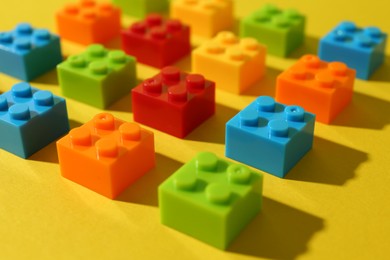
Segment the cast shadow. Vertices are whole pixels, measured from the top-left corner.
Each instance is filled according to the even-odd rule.
[[[390,123],[390,119],[389,114],[385,112],[390,110],[390,103],[384,100],[383,100],[357,92],[354,92],[353,98],[351,103],[338,115],[332,123],[332,125],[336,125],[350,127],[359,128],[374,129],[381,130]]]
[[[121,194],[115,200],[126,202],[147,205],[157,207],[158,205],[158,188],[161,183],[182,166],[182,163],[167,157],[161,154],[156,153],[156,167],[147,173],[134,183]]]
[[[384,63],[375,71],[369,80],[369,81],[386,82],[390,82],[390,56],[387,56],[386,54]]]
[[[301,58],[303,55],[307,54],[311,54],[318,55],[318,53],[319,39],[315,37],[306,35],[304,41],[304,43],[300,47],[295,50],[289,55],[288,54],[288,58],[297,59]]]
[[[180,68],[182,72],[183,71],[189,73],[191,73],[192,66],[191,63],[191,51],[189,54],[178,61],[174,64],[174,66]]]
[[[278,69],[267,67],[266,70],[264,77],[242,93],[242,95],[253,96],[259,96],[263,95],[272,96],[272,98],[275,94],[276,81],[277,77],[282,71]]]
[[[59,163],[58,158],[57,150],[56,145],[56,141],[53,141],[48,145],[38,151],[29,157],[28,160],[44,162],[57,164]]]
[[[176,62],[175,62],[174,66],[178,67],[179,68],[183,71],[189,73],[193,72],[192,71],[192,66],[191,61],[192,55],[192,51],[199,47],[198,46],[194,44],[191,44],[191,50],[187,55]]]
[[[240,254],[270,259],[295,259],[300,255],[306,252],[308,249],[307,245],[315,234],[324,228],[324,220],[318,217],[286,205],[269,198],[263,197],[263,207],[262,211],[241,233],[228,249],[228,251]]]
[[[105,110],[109,111],[128,112],[132,112],[132,98],[130,93],[129,93],[118,100],[111,105]]]
[[[69,120],[70,129],[77,128],[75,127],[79,127],[83,124],[82,123],[72,119]]]
[[[122,46],[121,39],[120,37],[117,37],[104,44],[105,47],[109,49],[115,49],[122,50]]]
[[[232,32],[237,36],[241,35],[240,34],[240,21],[242,20],[236,17],[234,20],[232,28],[229,30],[227,30]]]
[[[356,175],[356,171],[361,164],[368,160],[368,153],[363,152],[325,139],[315,136],[312,150],[308,152],[302,160],[286,175],[285,179],[300,181],[342,186],[349,180],[353,179]]]
[[[59,163],[56,145],[56,141],[60,139],[64,136],[60,136],[62,137],[57,138],[57,140],[52,142],[29,157],[28,160],[44,162],[57,164]],[[82,125],[81,123],[72,119],[69,120],[70,129],[72,129],[78,127]]]
[[[59,84],[58,80],[57,71],[56,69],[53,69],[48,72],[36,78],[29,83],[35,84],[34,83],[38,84],[53,85],[57,88]]]
[[[204,122],[194,130],[185,138],[186,140],[199,141],[211,143],[225,144],[225,128],[226,122],[236,115],[240,111],[220,104],[216,104],[216,110],[214,115],[210,118]]]

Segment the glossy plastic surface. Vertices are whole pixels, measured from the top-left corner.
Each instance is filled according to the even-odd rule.
[[[262,175],[254,172],[245,166],[229,162],[219,158],[215,154],[208,152],[200,152],[195,158],[188,162],[173,174],[163,183],[159,187],[159,202],[161,222],[166,225],[220,249],[225,249],[255,216],[260,211],[262,204]]]
[[[312,55],[305,55],[290,68],[285,71],[278,76],[275,96],[277,101],[290,105],[295,104],[302,106],[306,110],[316,114],[316,120],[322,123],[330,124],[346,107],[351,101],[353,94],[353,89],[355,78],[355,70],[348,68],[343,62],[325,62],[321,60],[316,56]]]
[[[124,29],[121,34],[122,44],[123,50],[128,54],[136,57],[138,62],[151,66],[159,68],[170,65],[183,58],[190,53],[191,48],[190,39],[190,27],[177,20],[170,19],[166,20],[159,14],[149,14],[145,20],[132,24],[128,29]]]
[[[385,57],[385,51],[387,39],[387,34],[383,32],[377,27],[373,27],[358,28],[353,22],[345,21],[338,25],[320,40],[319,49],[319,57],[326,61],[339,61],[345,63],[349,67],[355,69],[357,78],[366,80],[384,63]]]
[[[118,37],[120,33],[121,23],[120,19],[121,15],[121,10],[110,3],[91,0],[80,0],[76,3],[70,3],[56,13],[56,21],[59,34],[61,38],[84,45],[88,45],[94,43],[106,43]]]
[[[45,29],[36,29],[27,23],[19,23],[13,31],[0,32],[0,72],[4,73],[24,81],[30,81],[55,68],[62,60],[60,41],[59,37]]]
[[[262,45],[252,38],[246,38],[240,39],[230,32],[225,31],[220,33],[213,39],[203,44],[192,52],[192,71],[199,73],[216,82],[217,88],[223,90],[233,93],[238,94],[242,93],[255,83],[262,78],[265,73],[265,68],[266,48]]]
[[[130,185],[150,170],[155,166],[154,137],[152,132],[144,129],[135,123],[123,121],[114,117],[108,113],[101,113],[96,115],[93,119],[80,127],[72,129],[69,134],[57,142],[57,149],[62,176],[81,185],[109,198],[113,199],[126,189]]]
[[[120,98],[128,94],[132,88],[136,85],[136,63],[135,58],[127,55],[123,51],[117,50],[109,50],[100,45],[89,45],[84,53],[71,56],[57,67],[57,71],[62,94],[66,97],[71,98],[95,107],[103,109],[107,107]]]
[[[284,177],[312,147],[314,130],[315,115],[304,111],[303,107],[295,106],[288,106],[275,102],[273,98],[268,96],[260,96],[248,106],[226,123],[226,156],[233,159],[269,173],[279,177]]]
[[[284,57],[288,55],[294,50],[301,46],[304,40],[305,22],[305,16],[294,9],[288,9],[282,10],[275,6],[270,4],[267,4],[260,9],[242,19],[240,23],[240,35],[243,37],[251,37],[255,38],[260,42],[266,45],[268,53],[274,55]]]
[[[0,95],[0,148],[12,153],[22,158],[26,158],[42,148],[48,145],[69,131],[69,125],[65,99],[54,95],[50,92],[37,89],[32,87],[27,82],[22,82],[14,85],[11,90]]]
[[[135,121],[141,123],[180,138],[183,138],[198,126],[214,114],[215,110],[215,83],[206,79],[202,75],[196,74],[188,74],[175,67],[166,67],[157,75],[152,78],[146,80],[141,84],[132,90],[132,109]]]
[[[231,29],[234,23],[233,8],[233,1],[229,0],[172,0],[170,6],[170,14],[172,18],[179,19],[184,23],[190,25],[192,34],[210,38],[214,36],[219,31]]]

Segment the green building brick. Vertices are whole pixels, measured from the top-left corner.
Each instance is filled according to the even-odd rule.
[[[214,153],[202,152],[183,166],[158,187],[161,223],[218,248],[225,249],[240,232],[255,216],[260,211],[262,204],[262,175],[252,172],[249,168],[217,158]]]
[[[105,109],[111,104],[120,98],[130,93],[131,89],[136,86],[136,61],[134,57],[126,55],[123,51],[116,50],[110,51],[106,49],[101,45],[90,45],[84,53],[78,55],[70,56],[68,59],[57,66],[57,71],[62,94],[66,97],[71,98],[101,109]]]
[[[278,56],[285,57],[302,44],[304,40],[305,18],[304,16],[295,10],[291,9],[287,9],[283,11],[272,5],[264,5],[261,9],[242,19],[240,23],[240,33],[242,37],[252,37],[256,39],[267,46],[267,53]]]
[[[115,4],[121,8],[123,13],[127,15],[139,18],[143,18],[149,13],[166,13],[168,12],[169,0],[113,0],[114,4]]]

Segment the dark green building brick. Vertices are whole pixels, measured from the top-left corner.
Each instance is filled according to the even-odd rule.
[[[281,10],[272,5],[266,5],[248,16],[243,18],[240,23],[240,33],[241,37],[252,37],[256,39],[267,46],[267,53],[278,56],[284,57],[288,55],[302,44],[304,40],[305,16],[304,16],[295,10],[291,9]]]
[[[168,226],[218,248],[225,249],[240,232],[256,215],[260,211],[262,204],[262,175],[254,172],[245,166],[229,162],[218,158],[212,153],[204,152],[199,154],[183,166],[159,186],[159,204],[162,223]]]
[[[84,53],[77,55],[71,56],[65,61],[57,66],[57,71],[62,94],[66,97],[71,98],[101,109],[105,109],[114,102],[124,96],[130,93],[131,89],[136,86],[136,61],[134,57],[126,55],[123,51],[116,50],[110,51],[106,49],[101,45],[90,45]]]
[[[170,0],[113,0],[113,3],[122,9],[122,12],[126,15],[127,15],[139,18],[143,18],[149,13],[167,13],[168,11],[169,4]]]

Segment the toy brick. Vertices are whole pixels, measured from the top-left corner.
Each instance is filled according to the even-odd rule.
[[[252,37],[256,39],[267,46],[267,53],[274,55],[284,57],[300,46],[301,46],[304,40],[305,21],[305,17],[296,10],[292,9],[281,10],[274,6],[268,4],[248,16],[243,18],[240,23],[240,33],[242,37]]]
[[[161,220],[163,224],[193,237],[220,249],[226,249],[234,239],[256,215],[262,208],[262,188],[263,176],[250,170],[246,166],[237,164],[218,158],[213,153],[203,152],[184,165],[159,186],[159,204]]]
[[[168,11],[169,3],[170,0],[113,0],[113,3],[122,9],[122,12],[127,15],[139,18],[144,18],[147,14],[152,13],[165,13]]]
[[[136,86],[136,62],[134,57],[128,56],[122,51],[118,50],[114,50],[110,51],[106,49],[101,45],[90,45],[84,53],[71,56],[65,61],[58,65],[58,69],[59,85],[64,96],[102,109],[106,108],[115,101],[129,93],[132,87]]]
[[[339,61],[345,63],[347,66],[356,70],[356,77],[360,79],[368,79],[376,69],[382,65],[384,61],[387,38],[387,34],[383,33],[378,27],[372,27],[360,28],[351,22],[342,22],[334,29],[320,40],[319,49],[319,57],[323,60],[331,62],[332,61]]]
[[[138,124],[123,121],[114,117],[108,113],[101,113],[96,115],[93,119],[80,127],[71,130],[68,135],[64,137],[57,142],[57,147],[60,166],[62,176],[102,195],[112,199],[116,197],[129,186],[155,166],[154,138],[153,133],[140,127]]]
[[[238,39],[232,32],[220,32],[216,37],[200,46],[192,52],[192,68],[194,72],[202,74],[206,77],[216,82],[217,88],[237,94],[242,93],[256,82],[261,79],[265,72],[265,61],[266,51],[265,47],[252,38]]]
[[[27,158],[34,153],[52,142],[69,131],[69,125],[65,99],[54,95],[48,91],[44,91],[31,87],[28,83],[22,82],[14,85],[11,90],[0,95],[0,148],[23,158]]]
[[[187,74],[174,67],[166,67],[159,74],[152,78],[146,80],[141,84],[132,90],[132,109],[135,121],[180,138],[184,138],[188,134],[194,129],[214,114],[215,108],[215,83],[207,80],[202,75],[196,74]]]
[[[62,61],[62,57],[59,36],[52,34],[46,29],[34,29],[29,23],[19,23],[14,30],[0,33],[0,72],[4,73],[24,81],[29,81],[55,68],[57,64]]]
[[[192,34],[209,38],[214,36],[217,32],[231,29],[234,23],[233,6],[233,1],[229,0],[176,0],[170,2],[170,13],[171,17],[181,20],[184,23],[190,25]]]
[[[121,13],[120,9],[109,3],[99,3],[93,0],[80,0],[79,3],[66,5],[64,8],[57,12],[56,17],[57,28],[61,38],[81,44],[86,45],[94,43],[106,43],[120,36],[120,19]]]
[[[164,20],[162,16],[157,14],[149,14],[144,21],[137,22],[133,24],[127,29],[123,30],[121,34],[123,50],[128,54],[136,57],[138,62],[154,67],[161,68],[174,63],[189,54],[191,50],[190,39],[190,28],[177,20]]]
[[[269,173],[278,177],[284,177],[296,164],[312,147],[314,129],[315,115],[304,111],[303,107],[295,106],[287,106],[283,104],[275,102],[273,98],[266,96],[261,96],[227,122],[226,127],[226,156],[233,159]]]
[[[347,67],[344,63],[338,62],[332,62],[328,63],[320,60],[318,57],[311,55],[305,55],[295,64],[290,68],[280,74],[277,79],[276,94],[276,100],[285,104],[297,104],[301,106],[306,110],[316,114],[316,120],[323,123],[329,124],[350,102],[352,98],[355,75],[355,71]]]

